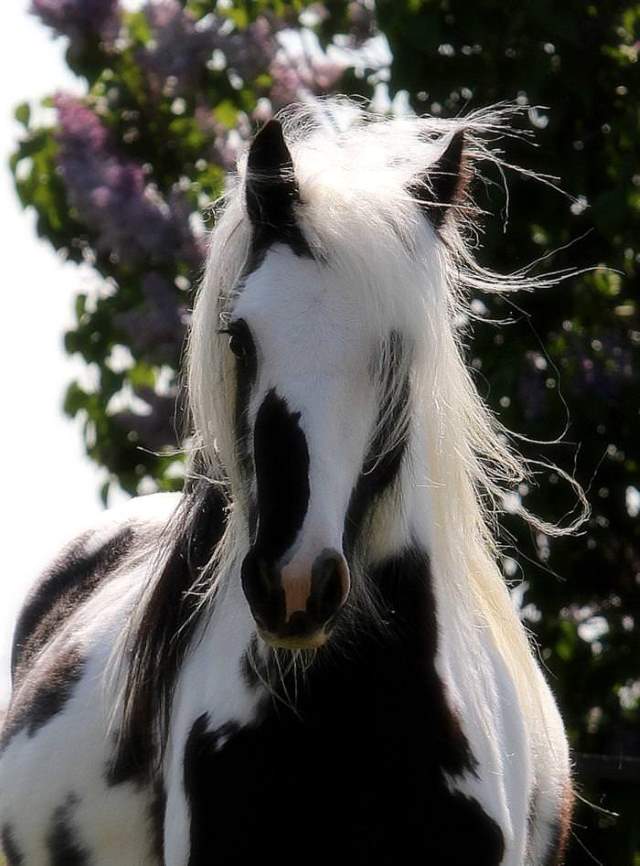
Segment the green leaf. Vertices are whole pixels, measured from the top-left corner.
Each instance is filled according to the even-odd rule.
[[[224,100],[218,104],[214,110],[214,114],[217,120],[228,128],[230,129],[234,127],[236,123],[238,115],[238,108],[229,100]]]
[[[29,104],[27,102],[23,102],[17,106],[14,112],[14,116],[16,120],[26,128],[29,126],[30,116],[31,118],[31,112]]]

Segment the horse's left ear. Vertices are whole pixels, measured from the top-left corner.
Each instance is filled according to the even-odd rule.
[[[425,173],[411,183],[408,190],[422,208],[436,230],[442,227],[450,214],[462,201],[470,179],[470,174],[465,158],[465,140],[464,129],[454,133],[440,157],[426,169]]]
[[[247,211],[252,224],[257,231],[275,235],[280,231],[287,229],[295,222],[293,208],[299,197],[298,185],[295,178],[292,158],[284,138],[281,124],[276,120],[270,120],[256,135],[250,147],[247,164],[246,188],[245,192]]]

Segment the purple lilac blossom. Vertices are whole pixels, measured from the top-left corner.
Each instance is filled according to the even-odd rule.
[[[138,61],[145,71],[153,92],[175,95],[187,92],[197,84],[197,78],[217,50],[223,57],[223,67],[238,75],[245,81],[250,82],[267,71],[278,50],[276,33],[284,27],[283,22],[261,15],[245,29],[228,30],[229,21],[211,14],[198,21],[175,0],[164,0],[144,6],[144,13],[149,23],[152,39],[151,44],[138,52]]]
[[[289,104],[305,95],[319,96],[330,92],[341,77],[345,68],[339,63],[331,60],[326,56],[311,59],[304,56],[291,57],[280,54],[273,61],[269,70],[273,80],[270,96],[272,107],[276,110]]]
[[[157,94],[165,92],[170,84],[171,95],[183,93],[191,88],[196,84],[198,76],[211,56],[215,47],[216,31],[211,24],[199,25],[195,18],[175,0],[162,0],[162,2],[148,3],[143,10],[149,24],[152,36],[150,44],[138,52],[137,60],[147,74],[147,78],[153,92]]]
[[[250,138],[250,125],[245,116],[239,115],[235,130],[230,130],[222,123],[216,119],[216,115],[204,101],[199,101],[194,111],[194,118],[199,127],[212,143],[208,157],[210,161],[221,166],[226,172],[233,172],[236,167],[238,155],[238,144],[241,140]]]
[[[106,42],[112,42],[117,35],[119,27],[119,7],[118,0],[32,0],[31,12],[58,33],[69,37],[72,43],[83,42],[89,37],[97,36]]]
[[[281,21],[275,21],[264,15],[259,15],[245,30],[236,30],[228,34],[219,37],[216,48],[223,52],[226,60],[226,65],[235,72],[245,81],[251,83],[254,79],[268,71],[271,63],[278,51],[277,31],[284,29],[285,24]]]
[[[154,364],[176,364],[186,331],[187,319],[186,305],[179,302],[177,291],[170,281],[156,272],[151,272],[142,279],[143,303],[130,311],[115,315],[115,325],[127,336],[127,343],[135,355],[144,357]]]
[[[142,166],[120,156],[112,145],[108,132],[95,114],[78,99],[67,95],[58,95],[55,100],[59,124],[57,138],[59,146],[58,165],[65,183],[69,200],[81,218],[96,234],[96,247],[101,253],[114,256],[121,262],[130,264],[141,261],[160,262],[180,257],[197,264],[201,262],[202,251],[191,230],[189,222],[190,209],[179,192],[173,192],[168,201],[147,181]]]

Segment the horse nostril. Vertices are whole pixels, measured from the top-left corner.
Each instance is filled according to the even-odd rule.
[[[322,553],[313,564],[312,571],[311,592],[307,608],[318,623],[325,623],[335,615],[345,601],[348,594],[350,585],[348,569],[343,556],[335,550],[327,550]]]
[[[284,614],[284,596],[277,571],[252,551],[244,559],[241,570],[241,580],[243,589],[255,620],[260,627],[274,629]]]

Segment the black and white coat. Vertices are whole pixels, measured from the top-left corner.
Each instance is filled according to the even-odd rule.
[[[464,244],[459,228],[471,158],[482,153],[481,133],[505,119],[490,113],[443,125],[431,119],[364,124],[354,108],[346,129],[301,123],[289,149],[276,122],[259,133],[213,237],[208,269],[196,307],[191,341],[189,392],[201,453],[185,494],[145,496],[112,513],[69,545],[32,591],[17,625],[13,663],[14,689],[0,745],[0,832],[9,866],[241,866],[266,855],[283,865],[426,863],[432,866],[545,866],[559,862],[571,806],[569,756],[562,723],[494,563],[479,489],[498,490],[482,458],[519,463],[504,447],[463,366],[454,325],[461,302],[452,275]]]

